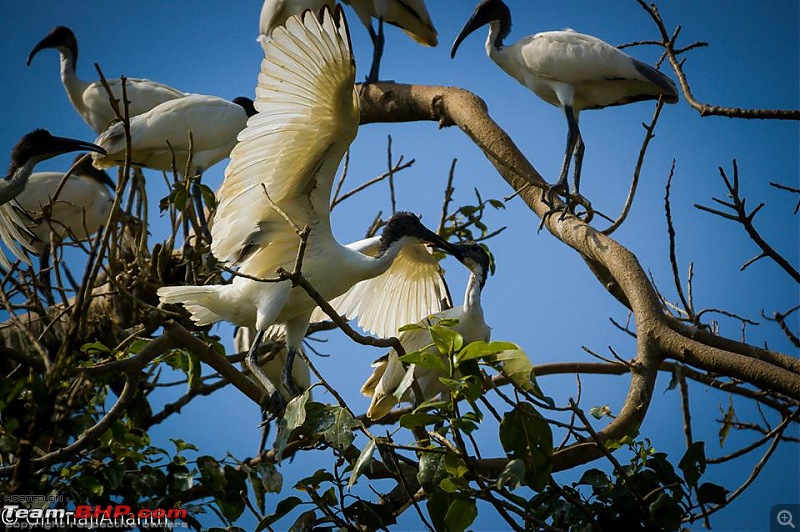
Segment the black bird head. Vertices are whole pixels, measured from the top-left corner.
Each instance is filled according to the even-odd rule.
[[[461,261],[461,256],[456,247],[443,239],[435,233],[423,225],[419,218],[414,213],[401,211],[396,213],[390,218],[385,226],[381,236],[381,245],[379,254],[383,253],[394,243],[407,236],[417,238],[451,254]]]
[[[52,136],[46,129],[36,129],[22,137],[13,148],[11,152],[8,176],[10,176],[19,168],[32,162],[34,164],[61,154],[76,151],[92,151],[105,154],[105,150],[97,145],[83,141],[69,138]]]
[[[484,25],[497,21],[500,25],[500,32],[496,42],[492,43],[497,47],[501,47],[503,39],[510,33],[511,25],[511,20],[510,11],[507,5],[501,0],[482,0],[475,8],[470,18],[466,23],[456,38],[452,46],[450,56],[454,58],[457,50],[462,41],[470,34]]]
[[[492,270],[492,262],[489,253],[478,243],[471,241],[466,241],[453,245],[461,255],[459,261],[463,264],[474,274],[479,277],[481,289],[484,286],[490,271]]]
[[[242,96],[238,96],[231,101],[241,106],[245,111],[248,117],[248,118],[254,116],[258,112],[255,107],[252,99]]]
[[[63,26],[56,26],[42,39],[37,44],[30,53],[27,59],[27,64],[29,67],[35,55],[41,50],[51,48],[60,49],[64,49],[68,51],[72,54],[74,62],[77,63],[78,51],[78,47],[76,37],[70,28]]]

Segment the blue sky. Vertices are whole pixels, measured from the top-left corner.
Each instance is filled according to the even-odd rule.
[[[700,117],[683,102],[665,108],[645,164],[634,208],[615,238],[634,252],[668,298],[677,300],[669,267],[663,201],[664,187],[672,160],[677,160],[672,193],[678,259],[684,276],[693,262],[695,306],[726,309],[763,323],[746,329],[746,341],[798,354],[759,313],[787,309],[798,303],[798,288],[774,264],[762,260],[741,273],[739,267],[758,252],[737,226],[693,208],[725,194],[717,169],[738,161],[742,189],[752,205],[768,204],[756,220],[765,237],[797,265],[800,252],[798,218],[791,214],[797,198],[768,186],[771,180],[798,187],[798,122],[740,121]],[[89,140],[95,136],[70,106],[59,80],[57,54],[51,50],[40,53],[29,68],[24,65],[29,51],[50,28],[61,23],[75,30],[80,48],[78,75],[85,80],[97,79],[92,63],[98,62],[107,76],[147,77],[186,91],[227,97],[252,96],[262,51],[255,41],[260,2],[114,1],[50,2],[37,0],[5,4],[0,22],[0,62],[5,72],[0,98],[5,124],[0,133],[0,151],[6,154],[21,135],[39,126],[56,134]],[[488,217],[491,226],[510,228],[489,243],[497,261],[497,274],[488,280],[483,303],[495,339],[519,343],[535,363],[590,360],[581,347],[605,354],[611,345],[625,358],[632,356],[633,342],[610,324],[609,317],[624,323],[628,314],[596,281],[576,254],[547,233],[536,234],[537,221],[518,199]],[[663,1],[658,5],[670,29],[680,23],[683,45],[701,39],[711,44],[688,55],[686,71],[697,99],[726,106],[799,108],[798,2],[697,2]],[[485,29],[464,41],[455,60],[449,58],[450,44],[472,11],[472,2],[427,1],[439,33],[440,46],[428,50],[389,27],[382,77],[400,82],[462,86],[485,98],[490,112],[544,176],[554,181],[560,167],[566,133],[563,116],[503,73],[484,54]],[[385,172],[387,135],[392,135],[393,152],[417,163],[397,177],[398,208],[419,212],[430,226],[436,224],[449,165],[456,157],[456,201],[471,202],[473,186],[486,198],[502,198],[512,191],[461,132],[427,123],[364,126],[352,147],[349,186]],[[586,146],[582,190],[597,209],[614,216],[623,205],[643,134],[641,124],[652,117],[653,104],[641,103],[582,114],[581,127]],[[616,44],[657,38],[655,27],[635,1],[512,1],[512,41],[535,32],[569,27]],[[156,441],[178,436],[199,444],[203,454],[250,456],[258,443],[258,409],[233,389],[187,407],[183,415],[155,434]],[[747,493],[711,521],[718,530],[759,530],[767,527],[770,505],[800,501],[798,447],[782,446]],[[354,346],[335,331],[321,348],[334,356],[320,359],[317,366],[358,412],[367,406],[357,391],[378,351]],[[679,395],[666,391],[668,378],[662,377],[642,433],[677,460],[684,450]],[[388,187],[381,185],[334,210],[333,229],[343,243],[360,239],[378,209],[389,210]],[[750,440],[735,433],[721,451],[716,436],[719,409],[727,407],[727,396],[693,385],[695,437],[706,441],[708,455],[724,454]],[[584,377],[583,405],[607,404],[617,412],[629,384],[625,377]],[[739,467],[710,468],[707,479],[733,489],[744,480],[760,455],[744,458]],[[372,51],[364,28],[348,9],[359,78],[367,72]],[[309,459],[281,466],[288,487],[314,467],[325,467],[330,456],[312,452]],[[575,394],[575,379],[543,377],[539,385],[561,403]],[[445,264],[454,298],[460,301],[467,273],[451,259]],[[626,52],[652,64],[659,57],[655,47],[636,47]],[[738,322],[720,319],[721,333],[739,339],[741,332]],[[207,172],[205,179],[214,189],[221,182],[224,163]],[[152,175],[151,203],[165,195],[159,175]],[[65,169],[71,160],[68,156],[40,165],[44,169]],[[757,420],[756,414],[734,398],[741,420]],[[476,523],[476,530],[497,527],[487,514]],[[163,223],[151,225],[152,243],[163,237]],[[219,327],[218,335],[229,338],[229,328]],[[485,444],[498,453],[496,441]]]

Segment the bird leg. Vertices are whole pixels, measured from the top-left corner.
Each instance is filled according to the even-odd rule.
[[[288,348],[287,355],[281,377],[281,383],[292,397],[296,397],[302,394],[302,393],[296,385],[292,376],[293,365],[296,353],[296,348]]]
[[[564,111],[568,125],[567,142],[563,162],[558,181],[543,192],[542,200],[552,209],[546,213],[540,225],[540,230],[548,217],[556,212],[561,212],[560,220],[563,220],[567,212],[572,212],[576,205],[583,205],[587,211],[587,219],[591,219],[591,210],[590,203],[579,194],[579,186],[585,145],[584,145],[580,131],[576,114],[571,105],[564,105]],[[573,176],[573,187],[571,193],[568,184],[568,176],[570,164],[574,158],[575,165]],[[560,206],[556,207],[556,198],[562,194],[566,201]]]
[[[268,423],[272,418],[277,418],[279,414],[286,407],[286,402],[278,389],[271,383],[258,362],[257,351],[265,333],[265,330],[258,330],[245,359],[245,363],[253,375],[265,389],[268,397],[266,401],[262,406],[262,419],[264,424]]]
[[[373,45],[373,61],[369,73],[366,78],[365,83],[368,84],[377,82],[379,78],[379,70],[385,42],[384,33],[384,26],[383,19],[379,17],[378,20],[378,27],[377,34],[370,24],[368,29]]]
[[[574,208],[579,205],[583,207],[586,211],[585,220],[587,223],[593,218],[594,214],[590,201],[579,193],[579,189],[585,146],[579,130],[573,153],[574,168],[573,172],[573,187],[567,198],[567,209],[574,213]]]
[[[202,232],[202,234],[210,243],[211,237],[206,218],[199,183],[203,173],[198,173],[198,175],[192,180],[191,193],[196,213],[196,216]]]

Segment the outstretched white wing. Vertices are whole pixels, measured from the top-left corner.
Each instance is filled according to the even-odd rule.
[[[240,272],[258,276],[271,275],[277,266],[290,263],[297,249],[297,235],[273,205],[288,215],[299,228],[308,223],[316,232],[329,231],[329,205],[333,177],[343,156],[356,134],[359,120],[357,96],[354,90],[355,69],[346,22],[339,7],[332,13],[325,8],[321,21],[310,12],[288,19],[285,26],[277,28],[267,45],[256,92],[256,109],[260,112],[249,119],[247,128],[241,132],[218,193],[218,208],[213,222],[211,250],[224,263],[241,263]]]
[[[24,249],[36,253],[35,248],[31,242],[37,239],[27,227],[24,211],[17,203],[15,199],[0,206],[0,239],[9,252],[25,264],[30,264],[30,260],[24,252]],[[11,262],[4,251],[0,249],[0,265],[8,271],[12,266]]]
[[[428,316],[442,310],[447,291],[438,262],[426,246],[419,243],[407,243],[401,250],[389,269],[379,276],[359,282],[346,292],[330,302],[337,312],[349,319],[358,318],[357,323],[362,329],[382,337],[396,336],[400,327],[407,324],[416,323]],[[368,245],[368,241],[361,241],[346,246],[369,255],[377,254],[377,238]],[[312,321],[325,320],[327,317],[318,307],[312,316]]]

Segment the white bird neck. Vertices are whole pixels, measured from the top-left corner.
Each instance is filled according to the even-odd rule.
[[[89,84],[78,78],[76,71],[76,60],[74,54],[66,48],[58,48],[60,56],[60,72],[62,83],[73,106],[82,114],[85,107],[83,100],[83,93]]]
[[[478,313],[482,315],[481,298],[482,289],[480,283],[480,278],[476,273],[472,272],[468,281],[464,297],[463,312],[467,315]]]
[[[29,158],[23,165],[15,167],[7,177],[6,179],[0,180],[0,205],[1,205],[13,199],[21,193],[25,188],[35,165],[38,161]]]

